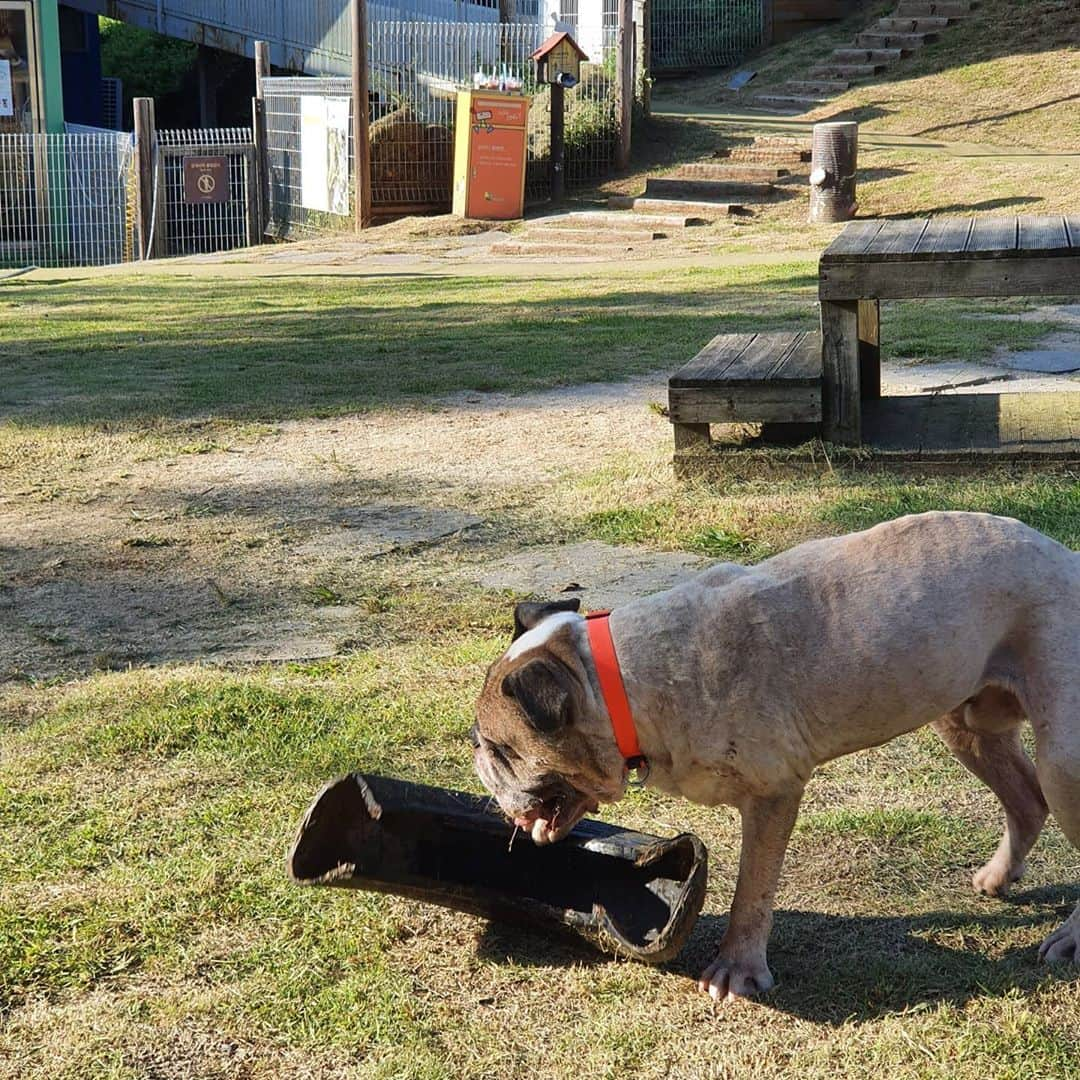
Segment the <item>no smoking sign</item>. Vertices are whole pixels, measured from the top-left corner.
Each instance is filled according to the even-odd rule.
[[[200,204],[223,203],[229,201],[229,187],[228,158],[221,156],[183,157],[184,193],[184,202]]]

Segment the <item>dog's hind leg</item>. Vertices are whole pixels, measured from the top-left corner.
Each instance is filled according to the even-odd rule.
[[[1074,847],[1080,850],[1080,740],[1074,718],[1080,717],[1080,706],[1071,713],[1071,729],[1063,723],[1049,727],[1040,725],[1036,730],[1037,744],[1038,775],[1054,818]],[[1066,922],[1045,940],[1038,955],[1046,961],[1071,963],[1080,966],[1080,903]],[[1071,731],[1069,738],[1061,737]]]
[[[996,794],[1004,809],[1006,818],[1005,832],[995,854],[972,878],[975,891],[1000,897],[1023,875],[1026,858],[1038,837],[1047,817],[1047,807],[1035,768],[1020,742],[1019,725],[1024,716],[1012,694],[991,687],[935,723],[935,730],[958,760],[985,783]]]

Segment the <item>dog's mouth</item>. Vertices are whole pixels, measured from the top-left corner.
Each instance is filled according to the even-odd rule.
[[[595,813],[600,806],[595,799],[575,791],[572,796],[559,794],[543,800],[524,813],[514,818],[514,825],[529,832],[535,844],[542,845],[555,843],[567,836],[587,813]]]

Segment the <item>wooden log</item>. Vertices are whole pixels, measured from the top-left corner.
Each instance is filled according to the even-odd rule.
[[[553,83],[550,87],[550,169],[551,201],[560,202],[565,194],[565,140],[564,135],[565,101],[564,86]]]
[[[269,42],[257,41],[254,44],[254,51],[256,98],[262,100],[264,96],[263,80],[271,75],[270,48]]]
[[[846,445],[861,445],[861,410],[858,317],[858,300],[831,301],[823,300],[820,305],[821,319],[823,375],[822,398],[823,437],[830,442]]]
[[[351,10],[352,20],[352,94],[355,192],[354,199],[355,229],[359,231],[367,228],[371,223],[372,213],[371,151],[369,133],[369,105],[367,25],[366,0],[352,0]]]
[[[147,260],[155,256],[152,249],[156,144],[155,112],[153,98],[134,98],[133,107],[137,166],[139,255],[141,260]]]
[[[394,779],[353,773],[325,787],[306,814],[289,857],[289,873],[296,883],[362,889],[395,894],[548,932],[568,933],[609,952],[650,963],[662,963],[675,957],[689,936],[703,903],[707,876],[707,853],[700,839],[688,833],[666,840],[592,820],[583,820],[559,844],[538,846],[526,835],[514,836],[516,829],[483,797]]]
[[[856,183],[858,140],[858,124],[849,122],[816,124],[813,128],[810,185],[810,223],[824,223],[846,221],[854,217],[856,209]]]
[[[634,80],[633,75],[635,46],[633,24],[633,0],[618,0],[618,50],[616,60],[616,87],[619,124],[618,140],[616,146],[615,164],[617,169],[624,170],[629,167],[631,150],[631,135],[634,94]]]

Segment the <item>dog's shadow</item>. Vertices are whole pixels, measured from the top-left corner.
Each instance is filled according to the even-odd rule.
[[[1037,927],[1039,940],[1062,923],[1080,897],[1080,889],[1056,888],[1031,890],[1015,895],[1008,904],[981,912],[938,911],[909,916],[850,916],[778,909],[770,942],[770,964],[778,986],[760,1000],[766,1006],[804,1019],[831,1024],[874,1019],[933,1001],[961,1005],[974,996],[1000,996],[1013,989],[1030,990],[1051,977],[1076,978],[1075,968],[1049,968],[1039,962],[1030,931]],[[587,947],[490,922],[480,934],[478,954],[489,961],[548,966],[599,966],[615,962]],[[725,917],[702,914],[680,956],[663,969],[694,981],[712,958],[727,922]],[[993,939],[1011,940],[1021,935],[1026,943],[987,953]]]

